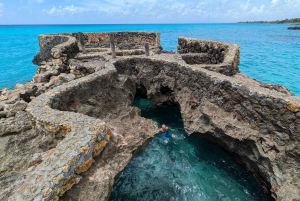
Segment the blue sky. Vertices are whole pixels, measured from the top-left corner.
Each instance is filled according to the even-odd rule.
[[[116,24],[132,24],[139,23],[143,24],[152,23],[226,23],[251,20],[273,20],[300,17],[300,0],[0,0],[0,24]]]

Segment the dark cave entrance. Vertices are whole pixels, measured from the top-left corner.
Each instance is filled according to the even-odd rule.
[[[132,105],[141,109],[143,117],[156,121],[159,126],[163,123],[172,128],[172,132],[179,138],[172,140],[166,145],[162,143],[161,134],[157,134],[144,151],[143,151],[135,157],[121,174],[115,183],[113,189],[110,199],[111,201],[122,200],[208,200],[214,200],[227,199],[232,200],[236,199],[241,200],[261,200],[269,201],[273,199],[261,189],[258,183],[249,172],[248,172],[241,166],[227,153],[218,147],[208,142],[193,136],[188,137],[185,132],[181,116],[180,109],[176,103],[164,103],[159,106],[154,104],[145,98],[145,90],[137,90],[136,96]],[[140,91],[144,92],[141,95]]]

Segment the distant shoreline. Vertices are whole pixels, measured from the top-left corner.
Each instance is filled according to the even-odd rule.
[[[265,22],[238,22],[238,24],[287,24],[296,25],[300,25],[300,21],[299,23],[279,23]]]
[[[300,25],[300,18],[294,18],[292,19],[279,20],[273,21],[244,21],[244,22],[242,21],[237,23],[258,24],[293,24]]]

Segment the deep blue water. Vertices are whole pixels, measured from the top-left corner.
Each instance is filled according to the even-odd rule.
[[[177,41],[178,36],[184,36],[196,38],[230,42],[236,43],[241,46],[241,59],[240,68],[241,72],[261,81],[281,84],[289,88],[289,89],[300,97],[300,86],[299,82],[300,66],[300,31],[294,30],[287,30],[288,25],[248,24],[185,24],[183,25],[70,25],[48,26],[0,26],[0,88],[13,88],[16,83],[24,83],[31,80],[36,70],[36,66],[31,63],[34,55],[38,53],[38,35],[48,33],[78,32],[123,31],[155,31],[161,33],[161,43],[164,49],[176,51]]]
[[[178,137],[174,140],[173,138],[166,146],[163,142],[161,134],[157,134],[143,152],[133,159],[123,172],[115,183],[110,201],[204,201],[270,201],[271,199],[268,194],[264,193],[257,181],[239,165],[234,162],[233,158],[219,148],[209,143],[192,136],[188,137],[184,130],[180,110],[174,107],[159,107],[144,98],[137,97],[132,105],[141,108],[143,117],[154,120],[160,127],[163,123],[172,128],[172,133]]]

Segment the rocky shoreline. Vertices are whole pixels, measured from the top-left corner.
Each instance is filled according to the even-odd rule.
[[[258,178],[276,200],[300,200],[299,168],[300,114],[299,109],[300,99],[289,92],[284,86],[260,83],[238,72],[239,47],[234,44],[200,40],[181,37],[178,40],[178,52],[170,54],[162,52],[159,33],[129,32],[116,33],[85,33],[80,42],[80,34],[39,35],[40,52],[33,61],[39,65],[37,72],[32,81],[23,85],[16,85],[14,90],[0,89],[0,141],[5,147],[0,149],[0,200],[83,200],[87,197],[91,200],[107,200],[115,180],[134,156],[144,148],[157,131],[157,126],[153,121],[141,118],[139,109],[130,106],[135,95],[140,94],[157,104],[175,104],[180,107],[186,131],[191,135],[195,135],[216,144],[230,153]],[[116,58],[112,58],[109,47],[111,34],[117,47]],[[147,42],[150,48],[150,56],[146,56],[144,46]]]
[[[293,27],[288,27],[289,30],[300,30],[300,26],[295,26]]]

